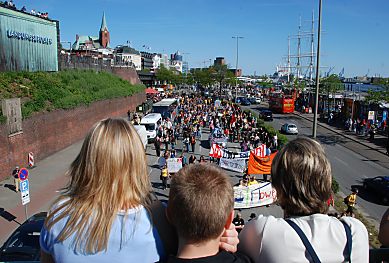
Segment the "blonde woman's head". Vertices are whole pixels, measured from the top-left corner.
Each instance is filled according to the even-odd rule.
[[[143,145],[135,129],[128,122],[123,119],[114,119],[108,118],[97,123],[90,131],[86,137],[80,153],[70,167],[69,174],[71,178],[71,182],[68,188],[68,194],[73,198],[84,200],[92,196],[99,201],[104,202],[108,200],[115,201],[115,204],[121,205],[125,208],[136,206],[143,203],[151,190],[149,178],[147,172],[147,165]]]
[[[147,165],[143,145],[135,129],[125,119],[114,119],[108,118],[99,122],[90,130],[85,139],[80,152],[68,170],[70,181],[63,194],[57,201],[46,222],[48,229],[65,217],[69,217],[66,226],[58,237],[59,242],[65,240],[75,233],[75,249],[82,252],[93,253],[106,249],[112,224],[119,211],[147,204],[150,198],[151,186],[147,172]]]

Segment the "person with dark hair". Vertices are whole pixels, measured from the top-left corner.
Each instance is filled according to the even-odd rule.
[[[195,163],[195,162],[197,158],[193,155],[191,155],[189,159],[189,164],[191,164]]]
[[[16,193],[17,192],[19,192],[19,186],[20,182],[19,177],[19,173],[20,169],[19,166],[16,166],[14,170],[12,172],[12,176],[14,179],[14,184]]]
[[[239,236],[240,242],[237,250],[250,256],[254,262],[343,262],[368,262],[369,254],[369,240],[366,228],[359,220],[351,217],[343,217],[339,219],[327,215],[328,209],[327,201],[331,194],[331,183],[332,177],[330,164],[321,145],[317,141],[307,138],[299,138],[290,142],[279,151],[273,161],[271,170],[272,184],[277,193],[277,200],[284,212],[284,219],[261,215],[247,223]]]
[[[195,150],[196,139],[194,135],[192,135],[190,139],[191,149],[192,147],[192,149],[193,154]]]
[[[245,222],[240,212],[238,212],[232,222],[235,226],[236,230],[237,228],[238,233],[242,230],[245,224]]]

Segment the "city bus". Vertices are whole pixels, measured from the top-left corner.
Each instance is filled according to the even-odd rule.
[[[270,95],[269,102],[269,109],[276,113],[293,113],[294,111],[294,106],[295,108],[294,102],[295,102],[292,96],[288,96],[281,93],[275,93]]]
[[[163,99],[160,101],[154,104],[153,105],[152,111],[155,113],[159,113],[165,118],[170,118],[171,120],[175,120],[174,119],[178,113],[179,100],[172,98],[166,98],[168,99]]]

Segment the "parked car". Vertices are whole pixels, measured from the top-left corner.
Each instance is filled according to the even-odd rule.
[[[378,177],[364,179],[363,184],[364,189],[369,190],[374,193],[380,197],[384,204],[389,204],[389,176],[376,176]]]
[[[298,129],[296,125],[292,123],[286,123],[281,126],[281,133],[290,134],[298,134]]]
[[[255,100],[257,104],[260,104],[262,101],[263,100],[259,97],[256,97]]]
[[[240,102],[241,105],[246,106],[250,106],[251,105],[250,101],[246,98],[242,98]]]
[[[255,97],[251,97],[248,99],[251,104],[257,104],[256,98]]]
[[[40,245],[39,241],[40,237],[40,233],[47,215],[47,212],[41,212],[36,214],[31,217],[16,229],[2,246],[0,252],[0,262],[18,261],[33,262],[40,262]]]
[[[271,110],[262,110],[260,114],[261,114],[261,118],[265,120],[266,121],[273,121],[273,117],[272,112]]]

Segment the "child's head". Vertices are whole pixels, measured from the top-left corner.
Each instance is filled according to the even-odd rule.
[[[207,164],[194,164],[185,167],[178,172],[172,179],[168,205],[168,216],[170,220],[176,227],[179,237],[191,243],[202,243],[214,239],[219,238],[223,232],[225,227],[229,227],[233,218],[233,189],[229,179],[222,170],[214,166]]]

